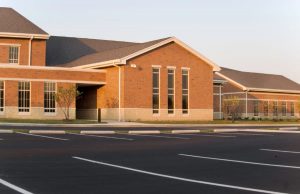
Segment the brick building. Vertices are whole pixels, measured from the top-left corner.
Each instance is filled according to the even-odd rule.
[[[82,94],[78,99],[74,99],[74,103],[71,112],[71,118],[95,119],[97,115],[97,109],[101,107],[103,119],[124,120],[128,121],[143,120],[213,120],[213,78],[214,72],[219,71],[219,67],[187,45],[174,37],[167,38],[141,43],[101,40],[51,36],[11,8],[0,8],[0,118],[60,119],[64,116],[55,101],[54,95],[59,87],[67,88],[76,85]]]
[[[220,71],[215,73],[214,80],[214,119],[221,119],[225,116],[227,107],[224,106],[224,101],[237,97],[240,104],[238,109],[240,114],[238,115],[242,118],[284,119],[293,119],[299,117],[299,111],[297,107],[300,99],[300,88],[299,84],[285,77],[280,75],[246,72],[239,71],[222,67]]]

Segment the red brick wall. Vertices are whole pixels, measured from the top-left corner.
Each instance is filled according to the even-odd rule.
[[[9,56],[9,44],[18,44],[20,45],[20,51],[19,49],[20,54],[19,63],[21,65],[28,65],[29,59],[29,47],[30,39],[16,38],[4,38],[0,37],[0,59],[0,63],[8,63]],[[31,65],[36,66],[45,66],[46,54],[46,40],[41,40],[33,39],[31,49],[32,47],[31,56]],[[8,45],[1,45],[2,44],[8,44]]]
[[[110,68],[106,68],[106,84],[102,86],[98,89],[97,96],[97,107],[100,108],[118,108],[118,89],[119,81],[118,77],[119,75],[119,71],[118,67],[108,67]],[[123,72],[124,67],[121,67]]]
[[[101,82],[105,82],[106,77],[106,73],[102,71],[97,72],[97,71],[92,72],[80,71],[71,71],[58,69],[57,71],[55,68],[53,70],[45,69],[38,69],[30,68],[30,67],[25,69],[21,68],[1,68],[0,66],[0,77],[3,78],[34,79],[42,79],[59,80],[63,80],[74,81],[79,80],[84,81]]]
[[[129,61],[124,70],[124,90],[125,94],[124,99],[125,108],[152,108],[152,65],[161,65],[160,72],[161,106],[162,109],[167,109],[167,66],[172,66],[176,67],[175,74],[175,109],[182,109],[182,100],[181,93],[182,87],[181,83],[182,77],[181,68],[184,67],[190,68],[189,73],[189,98],[190,100],[189,105],[191,109],[213,109],[213,74],[212,67],[174,42],[169,44],[161,47]],[[130,67],[130,64],[136,64],[137,68]]]

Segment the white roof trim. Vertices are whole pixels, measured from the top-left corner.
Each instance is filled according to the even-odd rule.
[[[89,69],[102,68],[112,66],[119,64],[127,64],[125,63],[121,63],[123,62],[119,59],[113,59],[115,60],[106,61],[98,63],[95,63],[84,65],[72,67],[72,69]]]
[[[35,34],[19,33],[14,33],[4,32],[0,32],[0,37],[18,38],[27,38],[42,39],[49,39],[50,36],[45,34]]]
[[[120,64],[126,64],[128,60],[143,54],[150,51],[167,44],[173,42],[177,43],[178,44],[196,56],[207,63],[208,64],[213,67],[213,71],[220,71],[220,67],[211,61],[195,50],[190,47],[189,46],[178,39],[174,37],[171,37],[156,44],[141,50],[129,55],[119,59],[109,60],[111,61],[106,61],[98,63],[90,64],[74,67],[75,68],[101,68],[115,65]]]
[[[270,92],[285,93],[293,93],[300,94],[300,91],[298,90],[283,90],[277,89],[261,88],[248,88],[249,91],[255,91],[266,92]]]
[[[5,68],[5,69],[9,68],[18,69],[26,69],[43,70],[62,71],[81,72],[91,72],[106,73],[106,70],[87,69],[79,69],[64,67],[58,67],[40,66],[30,66],[26,65],[10,64],[1,64],[0,62],[0,68]]]

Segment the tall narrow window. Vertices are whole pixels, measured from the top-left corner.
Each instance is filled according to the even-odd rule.
[[[268,116],[269,114],[269,102],[268,101],[264,101],[264,106],[263,104],[264,108],[264,116]]]
[[[188,82],[189,78],[189,71],[185,69],[183,69],[182,72],[182,113],[184,114],[188,114],[189,108],[189,80]]]
[[[279,102],[275,101],[273,103],[273,116],[278,116],[278,103]]]
[[[18,106],[19,112],[30,112],[30,82],[19,82],[18,85]]]
[[[282,102],[282,116],[286,116],[287,110],[287,103],[286,102]]]
[[[19,62],[19,47],[15,46],[10,46],[9,49],[9,63],[18,64]]]
[[[4,82],[2,81],[0,81],[0,112],[3,112],[4,110]]]
[[[173,69],[168,69],[168,114],[173,114],[174,112],[174,86],[175,84],[174,85],[175,78],[174,80],[175,75],[174,74],[175,70]]]
[[[55,113],[56,111],[55,95],[56,91],[56,83],[52,82],[45,82],[44,85],[44,112],[47,113]]]
[[[254,101],[254,116],[259,116],[259,101]]]
[[[295,116],[295,107],[294,102],[291,102],[290,105],[291,116]]]
[[[152,89],[153,87],[152,96],[152,102],[153,114],[158,114],[159,112],[160,95],[160,72],[159,68],[153,68],[152,75]]]

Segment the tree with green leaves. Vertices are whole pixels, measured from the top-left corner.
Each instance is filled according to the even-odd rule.
[[[227,121],[230,117],[232,121],[233,122],[240,117],[240,101],[239,97],[235,96],[229,96],[225,98],[224,97],[223,103],[223,107],[224,117]]]
[[[55,99],[58,105],[61,109],[64,114],[65,118],[65,120],[70,120],[70,112],[71,106],[75,103],[76,99],[80,94],[80,93],[75,85],[74,85],[67,88],[61,87],[59,87],[55,95]]]

